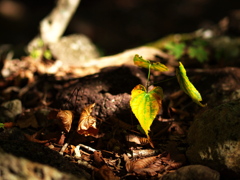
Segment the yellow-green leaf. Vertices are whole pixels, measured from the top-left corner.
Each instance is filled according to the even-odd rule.
[[[4,128],[4,123],[0,123],[0,128]]]
[[[132,90],[131,95],[130,105],[132,110],[139,122],[142,128],[148,137],[148,133],[150,129],[150,127],[154,119],[160,110],[161,108],[161,101],[163,98],[163,92],[161,87],[154,87],[151,91],[147,92],[145,87],[143,85],[139,84]]]
[[[134,64],[140,67],[143,67],[148,69],[150,65],[150,69],[163,72],[166,71],[168,71],[168,68],[163,64],[159,62],[153,62],[146,60],[145,60],[140,56],[136,54],[134,57]]]
[[[176,69],[176,75],[181,88],[185,93],[191,97],[194,102],[203,107],[207,105],[202,104],[200,101],[202,101],[202,99],[201,95],[191,82],[190,82],[188,77],[187,76],[186,71],[182,63],[180,61],[179,64],[179,69]]]

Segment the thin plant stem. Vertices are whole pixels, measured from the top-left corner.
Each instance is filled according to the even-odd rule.
[[[159,82],[153,83],[153,85],[154,85],[164,82],[172,80],[173,79],[177,77],[175,76],[170,78],[169,78],[165,80],[163,80]]]
[[[146,91],[148,92],[149,83],[150,75],[150,71],[151,63],[149,63],[148,70],[148,74],[146,86]]]

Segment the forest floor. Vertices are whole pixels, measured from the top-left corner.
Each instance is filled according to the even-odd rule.
[[[159,179],[165,175],[189,164],[185,154],[188,147],[187,133],[196,115],[206,110],[193,102],[180,88],[175,73],[176,65],[167,63],[170,70],[165,73],[152,72],[150,79],[151,85],[155,82],[163,88],[164,96],[161,110],[155,119],[151,128],[150,135],[151,141],[142,132],[137,120],[132,112],[129,104],[131,91],[136,85],[141,84],[145,85],[147,81],[147,70],[133,65],[110,66],[102,69],[99,72],[78,78],[72,73],[66,72],[60,68],[57,74],[49,74],[42,70],[54,66],[54,62],[36,60],[29,56],[20,60],[16,59],[4,62],[11,62],[11,66],[3,66],[3,73],[9,72],[9,76],[1,79],[1,93],[2,97],[1,120],[4,126],[0,133],[0,146],[5,153],[10,153],[17,158],[22,157],[34,162],[51,166],[63,172],[69,173],[77,177],[89,178],[86,174],[90,174],[97,179]],[[239,97],[233,97],[233,93],[239,89],[238,79],[240,70],[235,67],[222,67],[217,64],[200,63],[195,59],[190,62],[186,60],[181,61],[186,65],[188,74],[192,82],[202,95],[203,102],[208,104],[208,109],[224,102],[230,101]],[[8,164],[8,168],[17,167],[22,168],[19,159],[12,165]],[[42,170],[42,176],[46,177],[52,175]],[[5,169],[2,174],[11,174],[11,170]],[[34,176],[40,176],[33,167],[32,169]]]
[[[23,57],[12,59],[5,59],[9,54],[1,54],[0,104],[0,123],[4,127],[0,129],[0,175],[7,179],[29,179],[33,178],[40,179],[54,178],[59,179],[144,179],[175,179],[167,175],[177,171],[182,172],[185,179],[207,179],[198,174],[191,174],[191,168],[195,168],[188,160],[186,153],[189,146],[188,139],[188,131],[197,115],[220,104],[239,99],[239,92],[240,70],[240,40],[236,33],[240,33],[238,26],[230,23],[232,17],[228,17],[229,19],[215,25],[208,31],[201,31],[201,35],[192,36],[192,33],[172,35],[147,45],[157,48],[162,52],[159,54],[152,54],[154,59],[147,59],[163,63],[168,67],[169,71],[165,72],[159,72],[151,71],[149,78],[149,84],[161,86],[164,94],[161,111],[157,115],[151,127],[149,135],[150,139],[146,137],[130,107],[131,91],[138,84],[147,85],[148,71],[133,64],[133,55],[131,61],[120,65],[110,64],[102,68],[88,70],[67,65],[68,58],[61,66],[54,58],[49,60],[42,56],[37,58],[29,54]],[[192,101],[190,97],[182,91],[175,75],[179,60],[184,64],[189,78],[201,95],[206,107],[202,107]],[[204,173],[209,172],[209,179],[218,179],[220,171],[198,166]],[[206,38],[209,32],[214,34],[212,38]],[[186,171],[178,171],[181,167],[188,167]],[[121,54],[117,54],[116,59],[120,58]]]

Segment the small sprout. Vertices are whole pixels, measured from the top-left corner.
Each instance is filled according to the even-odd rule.
[[[4,130],[4,123],[0,123],[0,128],[3,128]]]
[[[163,93],[162,88],[158,86],[154,87],[150,90],[149,89],[149,85],[148,83],[149,79],[150,69],[157,70],[165,70],[164,65],[160,64],[155,64],[145,60],[141,57],[137,55],[135,55],[134,59],[134,63],[139,66],[141,67],[148,68],[149,72],[148,75],[148,79],[146,87],[140,84],[135,87],[131,92],[131,97],[130,104],[132,111],[138,120],[141,126],[141,127],[149,140],[149,142],[151,142],[150,138],[148,134],[153,121],[161,110],[162,108]],[[184,67],[180,61],[179,69],[176,70],[176,75],[179,83],[182,90],[191,97],[194,102],[203,107],[206,106],[201,103],[202,99],[201,95],[189,80],[187,76],[186,71]]]
[[[191,82],[190,82],[188,77],[187,76],[186,71],[182,63],[180,61],[179,64],[179,69],[176,69],[176,75],[181,88],[185,93],[191,97],[194,102],[203,107],[207,105],[203,105],[200,101],[202,101],[202,99],[201,95]]]
[[[30,52],[30,56],[35,59],[39,58],[41,56],[42,52],[40,49],[35,49]]]
[[[50,50],[45,50],[43,54],[44,58],[48,60],[51,60],[52,58],[52,54]]]

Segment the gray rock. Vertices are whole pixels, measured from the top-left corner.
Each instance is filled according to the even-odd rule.
[[[163,180],[218,180],[220,179],[220,175],[217,171],[213,170],[208,167],[200,165],[188,165],[190,166],[185,166],[181,168],[180,168],[174,172],[165,175],[160,179]]]
[[[70,174],[62,172],[52,167],[34,162],[32,162],[24,158],[20,158],[7,153],[5,153],[0,149],[1,154],[0,155],[0,176],[2,180],[30,180],[35,179],[35,180],[39,179],[43,179],[48,180],[46,179],[61,180],[69,179],[74,180],[85,180],[89,179],[85,177],[80,178]]]
[[[45,179],[43,180],[51,179],[55,180],[70,179],[74,179],[86,180],[90,179],[90,174],[89,174],[78,166],[62,156],[59,153],[41,145],[29,141],[21,140],[17,137],[22,136],[21,131],[17,130],[13,134],[7,135],[9,131],[4,131],[0,133],[0,175],[0,179],[8,180],[35,179]],[[6,139],[2,141],[1,139]]]
[[[240,178],[240,118],[240,101],[232,101],[218,106],[200,113],[195,119],[189,130],[188,137],[189,148],[186,153],[189,160],[192,164],[202,164],[217,170],[225,176],[230,176]]]
[[[0,118],[0,122],[4,123],[5,122],[10,122],[15,121],[13,120],[17,117],[16,116],[22,113],[22,104],[20,100],[16,99],[14,100],[8,101],[1,104],[0,109],[0,114],[1,114]]]
[[[16,116],[22,113],[22,104],[20,100],[18,99],[13,100],[2,103],[1,107],[2,106],[6,108],[13,113],[14,116]]]
[[[64,65],[77,66],[81,66],[85,63],[92,59],[100,57],[96,47],[94,45],[89,39],[89,38],[84,35],[80,34],[72,34],[74,35],[65,36],[61,38],[58,42],[50,44],[49,47],[53,56],[57,59],[62,61]]]

